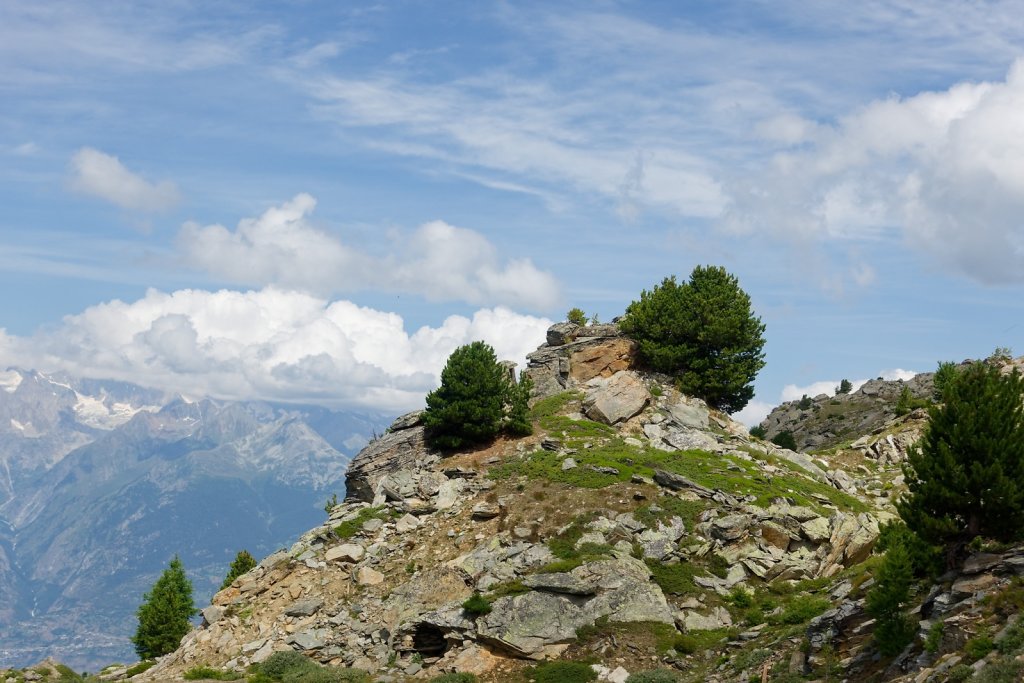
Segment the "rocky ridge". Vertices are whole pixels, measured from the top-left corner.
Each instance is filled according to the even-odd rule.
[[[200,664],[241,670],[279,650],[297,649],[328,665],[360,668],[398,680],[446,671],[472,671],[492,680],[507,680],[531,661],[568,656],[582,646],[578,634],[610,624],[631,624],[681,635],[744,633],[745,642],[778,635],[760,624],[746,630],[729,597],[768,584],[826,581],[856,567],[871,555],[880,522],[891,516],[853,476],[841,476],[825,462],[750,437],[744,427],[698,400],[678,394],[668,379],[643,373],[633,367],[634,344],[610,325],[582,329],[563,324],[552,328],[547,343],[529,357],[528,375],[535,380],[536,435],[445,457],[426,448],[417,412],[404,416],[355,458],[348,476],[348,496],[323,525],[304,534],[290,549],[276,553],[215,597],[204,613],[204,625],[187,636],[178,650],[140,678],[164,681]],[[635,652],[623,649],[607,655],[606,670],[670,667],[685,671],[705,665],[704,657],[655,648]],[[489,600],[487,614],[471,615],[462,605],[475,592]]]

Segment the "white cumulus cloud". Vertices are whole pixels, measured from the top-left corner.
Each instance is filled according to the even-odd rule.
[[[761,127],[776,139],[790,142],[758,173],[737,179],[726,188],[732,203],[721,219],[725,227],[736,231],[762,230],[779,232],[805,239],[875,239],[894,235],[915,249],[932,254],[941,263],[984,283],[1024,282],[1024,116],[1024,58],[1012,65],[1004,81],[955,84],[947,89],[876,101],[841,118],[835,125],[804,126],[802,120],[769,120]],[[860,270],[853,278],[862,283],[872,281],[875,273]]]
[[[93,148],[85,147],[76,152],[70,161],[71,174],[71,187],[76,191],[95,196],[126,209],[146,211],[159,211],[167,209],[177,204],[180,199],[180,194],[175,184],[169,181],[152,183],[126,168],[117,157],[106,154]]]
[[[202,395],[232,399],[275,400],[397,412],[422,406],[425,393],[436,386],[446,358],[457,346],[481,339],[493,345],[499,357],[525,365],[525,355],[542,343],[550,320],[516,313],[502,307],[477,310],[472,317],[450,316],[440,326],[408,331],[398,314],[362,307],[345,300],[330,301],[305,293],[270,288],[249,292],[185,290],[168,293],[152,290],[135,302],[109,301],[65,318],[59,327],[31,337],[17,337],[0,330],[0,363],[49,370],[62,369],[84,376],[120,379],[190,395]]]
[[[220,225],[203,226],[193,222],[186,223],[179,234],[178,246],[187,264],[230,282],[253,286],[272,285],[324,295],[367,289],[415,293],[433,301],[460,300],[476,305],[500,304],[537,310],[550,310],[561,302],[560,286],[554,276],[537,268],[528,258],[502,260],[497,248],[480,233],[438,221],[428,222],[409,234],[394,234],[389,255],[379,256],[351,247],[309,222],[317,201],[309,194],[300,194],[280,206],[270,208],[259,217],[242,219],[234,231]]]

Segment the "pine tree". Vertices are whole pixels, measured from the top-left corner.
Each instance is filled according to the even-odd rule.
[[[140,658],[147,659],[161,656],[175,650],[191,628],[189,619],[197,613],[193,602],[192,585],[186,575],[180,559],[176,555],[145,597],[143,604],[137,609],[138,627],[136,633],[131,639]]]
[[[916,629],[909,619],[904,610],[910,598],[910,589],[913,578],[913,567],[907,550],[902,543],[895,543],[887,551],[875,578],[876,582],[868,594],[866,601],[866,611],[877,620],[874,632],[879,648],[883,655],[893,656],[901,652],[912,640]]]
[[[505,429],[510,434],[517,436],[525,436],[533,433],[533,429],[530,419],[528,402],[533,386],[532,379],[521,371],[518,383],[508,387],[508,412]]]
[[[712,406],[727,412],[735,412],[744,407],[753,396],[753,380],[764,365],[764,324],[752,313],[750,298],[739,286],[737,278],[719,266],[699,266],[693,270],[688,282],[679,285],[671,276],[629,305],[619,327],[637,341],[641,360],[654,370],[674,375],[684,393],[703,398]]]
[[[984,363],[974,363],[956,373],[943,392],[944,403],[930,407],[930,423],[918,445],[911,449],[904,467],[908,494],[896,504],[900,515],[910,529],[928,543],[947,546],[968,542],[979,535],[1003,541],[1017,540],[1024,535],[1024,381],[1016,370],[1005,376],[997,367]]]
[[[220,588],[222,590],[228,587],[237,578],[255,567],[257,563],[252,555],[246,550],[240,550],[230,567],[228,572]]]
[[[491,346],[480,340],[458,348],[449,356],[441,375],[441,386],[426,396],[427,407],[422,417],[431,445],[444,449],[455,449],[467,445],[485,442],[495,437],[501,430],[505,413],[505,404],[509,397],[509,380],[505,369],[500,366]]]

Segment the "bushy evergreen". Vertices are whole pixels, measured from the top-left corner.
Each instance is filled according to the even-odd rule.
[[[959,371],[944,392],[944,403],[930,408],[930,422],[920,442],[910,450],[904,468],[908,493],[897,505],[900,515],[910,529],[929,544],[948,545],[967,542],[980,535],[1002,541],[1018,540],[1024,533],[1024,404],[1022,398],[1024,384],[1018,371],[1005,375],[998,368],[986,363],[973,363]]]
[[[568,311],[566,321],[581,326],[586,326],[589,320],[583,310],[577,307],[574,307]]]
[[[795,451],[797,450],[797,444],[794,436],[790,430],[784,430],[776,435],[771,439],[771,442],[782,448]]]
[[[843,394],[849,394],[852,389],[852,383],[847,379],[843,379],[840,384],[835,391],[836,395]]]
[[[246,550],[240,550],[230,567],[228,572],[220,588],[222,590],[228,587],[235,579],[256,567],[257,564],[253,556]]]
[[[197,613],[193,602],[192,585],[186,575],[180,559],[176,555],[144,598],[144,603],[137,609],[138,628],[131,640],[140,659],[147,659],[161,656],[175,650],[191,628],[189,619]]]
[[[650,291],[642,291],[640,299],[630,304],[620,324],[621,329],[638,342],[640,360],[653,369],[675,376],[682,392],[705,399],[711,406],[730,413],[742,409],[753,396],[753,381],[764,364],[764,324],[752,313],[750,298],[739,286],[737,278],[719,266],[699,266],[692,271],[689,282],[678,284],[674,276],[665,279]]]
[[[532,384],[521,376],[521,382],[517,385],[498,362],[492,347],[480,340],[456,349],[449,357],[441,375],[441,386],[426,396],[427,407],[423,415],[429,441],[432,446],[444,449],[453,449],[489,441],[504,429],[516,435],[525,435],[531,433],[527,404]]]
[[[876,582],[867,595],[866,606],[867,612],[876,619],[874,634],[878,646],[883,655],[892,656],[899,654],[912,640],[917,628],[907,616],[905,609],[910,598],[910,590],[913,579],[913,569],[909,553],[902,543],[895,543],[887,551],[875,578]]]

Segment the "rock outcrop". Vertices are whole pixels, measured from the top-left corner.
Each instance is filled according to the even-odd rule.
[[[439,455],[427,446],[424,427],[421,422],[422,411],[416,411],[399,417],[389,428],[386,433],[368,444],[352,461],[346,473],[346,498],[352,500],[372,501],[379,493],[379,485],[386,474],[403,470],[422,470],[439,461]]]

